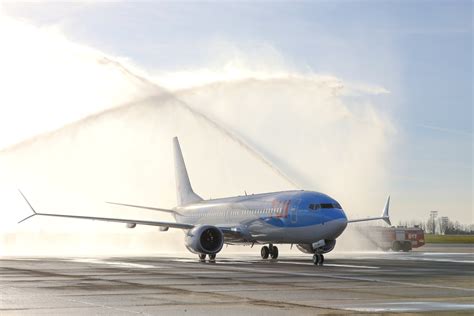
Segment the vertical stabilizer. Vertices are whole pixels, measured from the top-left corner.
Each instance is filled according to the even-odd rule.
[[[191,186],[186,168],[180,146],[179,142],[177,137],[174,137],[173,140],[174,154],[175,172],[175,176],[177,195],[177,200],[178,206],[195,202],[201,201],[203,199],[194,192]]]

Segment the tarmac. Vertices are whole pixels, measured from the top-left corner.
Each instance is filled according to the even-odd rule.
[[[474,255],[472,246],[452,245],[426,247],[410,253],[356,252],[333,253],[327,254],[324,266],[313,266],[310,255],[281,254],[278,260],[263,260],[259,258],[259,248],[253,249],[256,253],[236,254],[221,254],[214,263],[198,261],[195,255],[139,257],[85,258],[0,258],[0,315],[155,315],[298,315],[364,313],[437,313],[473,315],[474,311]]]

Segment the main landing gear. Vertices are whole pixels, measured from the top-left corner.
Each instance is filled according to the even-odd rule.
[[[272,259],[277,259],[279,254],[278,249],[277,247],[272,245],[273,244],[269,244],[269,246],[263,246],[261,249],[261,255],[262,259],[268,259],[269,255]]]
[[[202,254],[198,254],[200,262],[205,262],[206,256],[210,257],[209,258],[209,262],[215,262],[216,256],[216,254],[208,254],[210,255]]]
[[[322,254],[316,253],[313,256],[313,263],[316,265],[320,265],[322,266],[324,262],[324,256]]]

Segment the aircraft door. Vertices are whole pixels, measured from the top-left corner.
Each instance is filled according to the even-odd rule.
[[[300,199],[292,201],[291,200],[290,211],[290,219],[291,223],[296,223],[297,221],[297,212],[299,205],[301,201]]]

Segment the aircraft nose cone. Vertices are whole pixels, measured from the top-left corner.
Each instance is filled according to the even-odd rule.
[[[342,233],[345,229],[347,227],[348,221],[347,216],[346,216],[344,211],[342,209],[341,211],[342,215],[339,219],[336,224],[337,228],[335,229],[338,231],[338,235],[342,234]]]
[[[348,219],[344,211],[345,210],[341,210],[342,215],[342,219],[343,219],[345,224],[347,225]]]
[[[338,224],[338,229],[337,227],[338,233],[339,235],[343,233],[347,226],[347,218],[346,220],[341,220]]]

